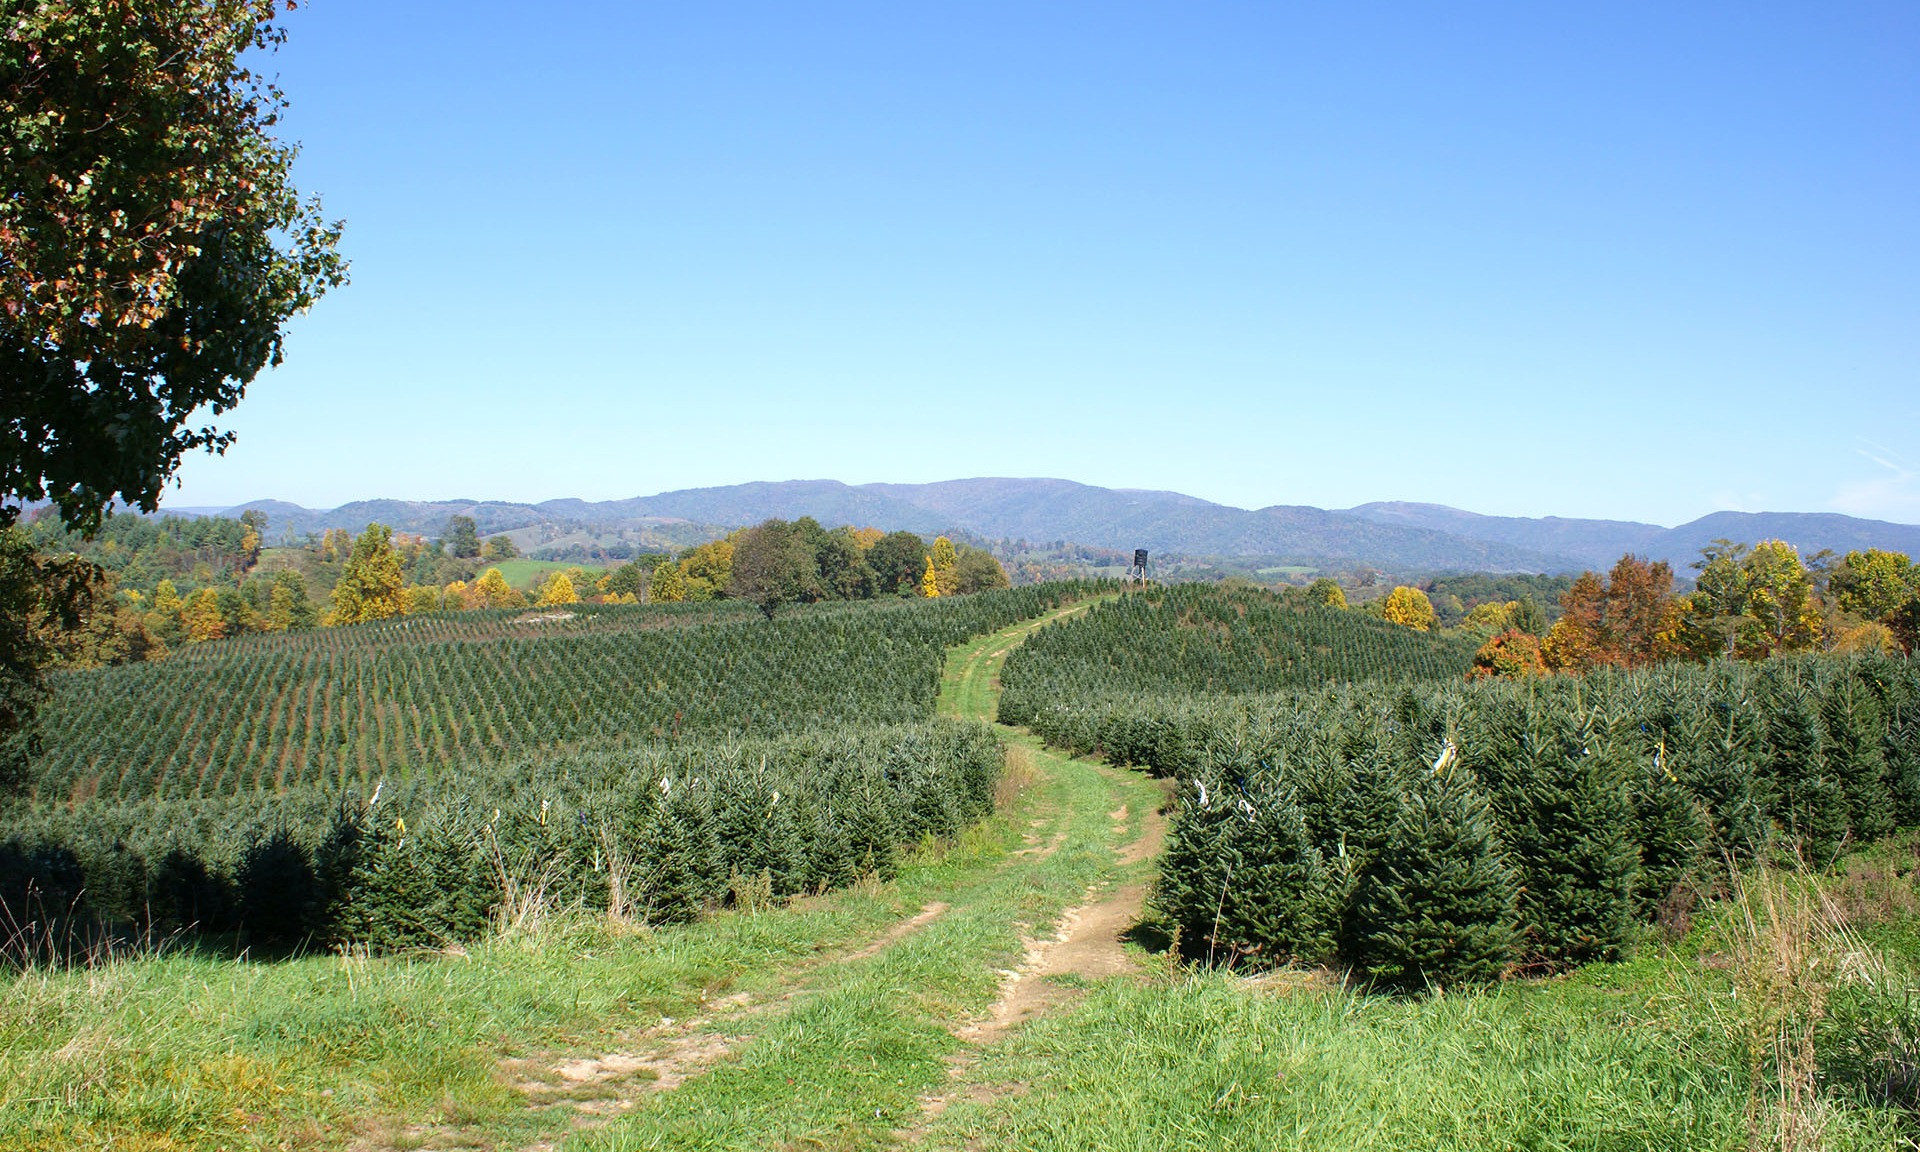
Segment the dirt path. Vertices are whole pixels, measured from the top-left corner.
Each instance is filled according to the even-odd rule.
[[[965,1046],[948,1063],[951,1087],[919,1098],[923,1114],[911,1130],[894,1134],[913,1143],[953,1099],[988,1100],[1018,1088],[972,1082],[981,1054],[1011,1031],[1078,998],[1086,982],[1128,976],[1139,967],[1121,941],[1139,919],[1146,891],[1146,862],[1159,850],[1164,822],[1136,775],[1088,762],[1069,763],[1026,734],[1010,732],[1008,789],[1011,795],[1056,777],[1081,779],[1079,796],[1105,791],[1106,805],[1062,804],[1030,806],[1021,844],[966,887],[927,891],[892,920],[753,983],[753,990],[715,999],[681,1019],[664,1019],[598,1040],[597,1046],[518,1055],[498,1062],[497,1079],[527,1102],[519,1134],[504,1141],[453,1123],[417,1124],[373,1136],[356,1146],[368,1150],[480,1147],[552,1152],[588,1132],[630,1116],[639,1124],[653,1118],[661,1097],[698,1082],[705,1088],[716,1069],[734,1077],[752,1045],[830,989],[843,989],[870,965],[886,966],[902,945],[979,905],[973,892],[995,885],[1018,885],[1063,861],[1100,853],[1110,860],[1081,898],[1045,930],[1022,939],[1019,960],[1002,974],[992,1003],[945,1025]],[[983,638],[951,654],[938,709],[945,715],[993,722],[1004,658],[1033,630],[1088,607],[1078,604]]]
[[[1148,883],[1138,879],[1089,891],[1086,901],[1064,912],[1051,936],[1028,940],[1020,964],[1003,973],[998,996],[983,1016],[963,1023],[954,1033],[970,1047],[948,1062],[953,1085],[945,1091],[923,1097],[919,1123],[897,1134],[902,1142],[915,1145],[925,1138],[930,1125],[958,1100],[986,1103],[1025,1091],[1025,1085],[977,1081],[974,1076],[984,1050],[1030,1020],[1067,1005],[1084,993],[1084,982],[1136,975],[1140,966],[1123,941],[1142,918]],[[1115,848],[1116,862],[1128,871],[1158,855],[1166,833],[1165,819],[1158,807],[1143,813],[1136,836]],[[1117,833],[1125,830],[1132,814],[1128,804],[1108,813]]]

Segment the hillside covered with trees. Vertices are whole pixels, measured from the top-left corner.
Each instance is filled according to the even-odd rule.
[[[364,622],[420,613],[741,599],[772,613],[785,604],[898,596],[959,595],[1008,585],[1007,575],[989,552],[941,537],[927,541],[912,533],[845,527],[828,531],[812,520],[768,521],[672,554],[639,554],[607,569],[522,561],[509,534],[480,535],[472,518],[455,515],[430,539],[371,523],[357,536],[337,527],[277,548],[262,544],[272,527],[264,514],[249,510],[241,519],[108,516],[91,536],[65,526],[54,516],[41,516],[20,530],[23,545],[46,557],[71,555],[91,567],[92,577],[72,625],[45,619],[39,625],[59,666],[88,667],[162,659],[172,652],[224,638]],[[525,572],[519,583],[509,580],[507,571]]]

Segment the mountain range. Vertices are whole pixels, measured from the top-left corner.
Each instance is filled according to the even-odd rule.
[[[1877,546],[1920,556],[1920,527],[1826,513],[1718,512],[1676,527],[1615,520],[1488,516],[1435,504],[1384,502],[1337,510],[1283,504],[1249,511],[1170,491],[1101,488],[1058,479],[977,478],[924,484],[847,484],[830,480],[766,482],[683,490],[613,501],[558,499],[533,504],[475,500],[355,502],[325,511],[267,499],[228,508],[169,509],[175,512],[236,516],[251,508],[267,513],[271,536],[344,528],[355,532],[374,520],[402,530],[437,536],[451,514],[473,516],[482,534],[552,523],[633,529],[664,543],[687,543],[772,517],[910,530],[921,533],[959,532],[978,537],[1203,556],[1268,558],[1323,567],[1365,564],[1396,572],[1463,570],[1556,572],[1608,567],[1626,552],[1670,562],[1681,573],[1707,543],[1721,538],[1748,543],[1775,538],[1787,540],[1806,554]]]

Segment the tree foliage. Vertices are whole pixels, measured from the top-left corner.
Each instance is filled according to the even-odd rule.
[[[540,585],[535,602],[537,606],[560,606],[578,604],[580,599],[573,582],[565,571],[553,571]]]
[[[1424,592],[1409,586],[1398,586],[1389,593],[1382,610],[1383,618],[1392,623],[1418,631],[1427,631],[1433,628],[1437,622],[1437,617],[1431,602]]]
[[[57,630],[75,628],[93,605],[96,573],[90,565],[47,558],[36,551],[22,529],[0,525],[0,806],[21,786],[28,759],[39,743],[32,723],[46,690],[42,671],[53,660]]]
[[[753,602],[769,619],[783,605],[821,598],[818,564],[806,532],[800,527],[772,518],[735,536],[728,596]]]
[[[1677,638],[1682,611],[1672,592],[1673,576],[1666,562],[1650,562],[1630,554],[1622,556],[1604,581],[1594,572],[1583,573],[1561,597],[1562,615],[1548,633],[1542,649],[1547,662],[1554,670],[1580,672],[1603,666],[1640,667],[1674,657],[1680,650]]]
[[[392,532],[387,526],[375,523],[369,525],[355,541],[344,570],[332,593],[332,622],[338,625],[385,619],[403,613],[401,592],[404,581],[398,556],[392,546]]]
[[[1349,605],[1343,589],[1334,579],[1321,577],[1314,580],[1306,589],[1306,594],[1310,601],[1332,608],[1344,609]]]
[[[324,222],[316,201],[302,201],[289,178],[295,150],[270,135],[286,104],[278,88],[239,60],[245,50],[269,48],[283,39],[272,0],[178,0],[133,6],[118,0],[78,0],[12,7],[0,39],[0,259],[0,467],[0,497],[53,500],[68,521],[91,527],[116,497],[151,512],[185,452],[225,449],[233,435],[197,421],[202,408],[218,415],[237,404],[260,369],[280,361],[284,322],[345,280],[337,223]]]
[[[476,558],[480,555],[481,547],[475,522],[471,516],[454,515],[449,518],[443,539],[446,552],[456,558]]]

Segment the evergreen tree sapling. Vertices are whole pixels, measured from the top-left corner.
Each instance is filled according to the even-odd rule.
[[[1353,892],[1346,962],[1371,984],[1393,991],[1416,992],[1429,988],[1477,984],[1498,979],[1512,959],[1515,941],[1517,880],[1505,860],[1484,800],[1459,773],[1435,773],[1422,780],[1406,795],[1384,835],[1379,851],[1360,868]]]

